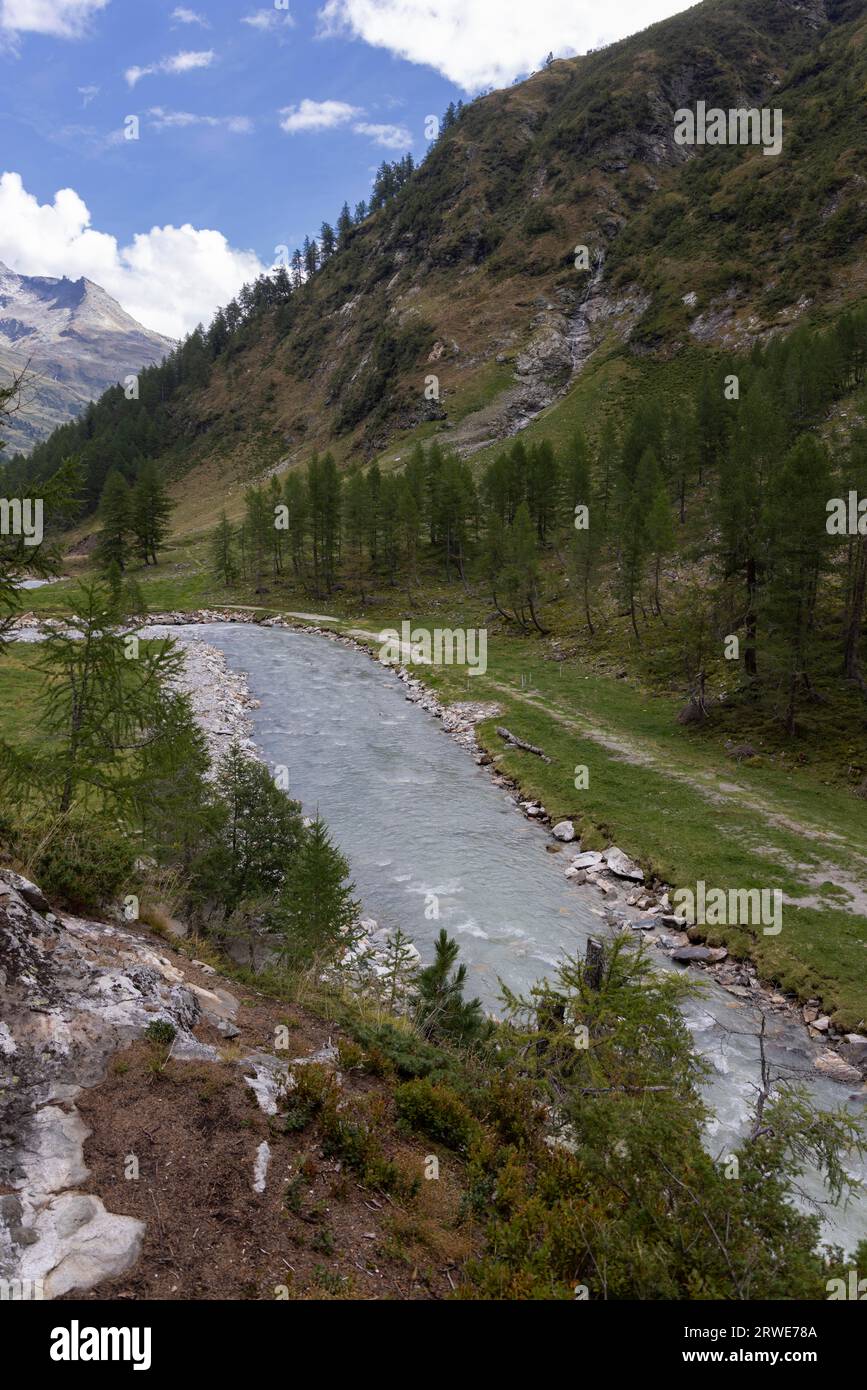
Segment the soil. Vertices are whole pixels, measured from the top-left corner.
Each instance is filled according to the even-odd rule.
[[[304,1057],[341,1038],[339,1030],[304,1010],[199,969],[161,938],[160,947],[195,985],[227,987],[240,1001],[236,1021],[241,1035],[228,1043],[206,1022],[196,1029],[196,1037],[221,1051],[221,1062],[164,1061],[167,1049],[142,1040],[114,1056],[104,1081],[79,1095],[76,1106],[92,1132],[84,1147],[91,1178],[80,1190],[100,1195],[110,1211],[140,1218],[147,1226],[141,1259],[126,1275],[99,1283],[86,1297],[95,1300],[322,1299],[436,1299],[447,1297],[459,1283],[459,1268],[472,1250],[472,1233],[460,1223],[461,1167],[453,1156],[424,1139],[408,1139],[394,1130],[388,1082],[353,1069],[341,1073],[341,1105],[379,1108],[378,1137],[384,1152],[407,1176],[422,1178],[417,1197],[403,1200],[366,1188],[336,1158],[324,1156],[314,1122],[299,1133],[284,1134],[260,1108],[238,1062],[252,1050],[273,1051],[275,1026],[289,1025],[290,1057]],[[253,1190],[255,1152],[264,1140],[271,1146],[271,1161],[263,1194]],[[439,1180],[423,1180],[427,1153],[439,1155]],[[133,1156],[138,1165],[138,1178],[127,1178]]]

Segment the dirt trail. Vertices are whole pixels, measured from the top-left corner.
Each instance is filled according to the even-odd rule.
[[[649,741],[621,735],[578,713],[569,714],[548,698],[489,679],[487,683],[493,690],[538,710],[562,725],[598,744],[620,760],[650,769],[667,778],[687,785],[711,804],[733,806],[751,812],[769,828],[781,829],[802,837],[813,845],[832,844],[847,852],[854,876],[835,861],[817,858],[810,865],[790,863],[786,866],[807,886],[817,888],[827,879],[851,895],[845,903],[833,901],[832,905],[860,916],[867,916],[867,857],[838,834],[798,821],[755,798],[746,788],[737,783],[721,781],[716,773],[698,767],[674,768]],[[801,898],[795,900],[802,906],[823,906],[821,898]]]

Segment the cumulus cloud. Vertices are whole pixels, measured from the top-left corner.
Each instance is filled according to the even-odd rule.
[[[279,28],[294,27],[295,22],[288,10],[284,9],[279,10],[274,7],[270,9],[259,9],[248,15],[242,17],[241,22],[260,31],[272,31]]]
[[[134,87],[143,77],[159,73],[178,75],[192,70],[210,67],[216,56],[213,50],[205,51],[182,51],[164,59],[157,63],[145,66],[133,66],[127,69],[124,75],[129,86]]]
[[[392,124],[381,124],[365,122],[358,122],[353,125],[353,131],[358,134],[367,136],[383,147],[391,150],[408,149],[413,143],[412,135],[406,127]]]
[[[172,13],[171,18],[175,23],[190,25],[198,25],[204,28],[211,28],[208,20],[202,15],[189,8],[181,6],[176,8]]]
[[[317,101],[306,98],[298,105],[280,109],[281,127],[286,133],[315,132],[343,127],[352,122],[351,129],[356,134],[366,136],[385,148],[393,150],[408,149],[413,143],[412,135],[405,126],[385,123],[373,123],[358,118],[365,116],[363,108],[353,106],[345,102],[333,100]]]
[[[218,230],[168,225],[137,233],[129,245],[119,246],[116,237],[92,228],[89,208],[72,188],[58,190],[52,203],[42,204],[24,188],[20,174],[8,172],[0,176],[0,260],[21,274],[88,278],[106,289],[131,315],[146,326],[176,339],[201,322],[207,323],[218,305],[227,303],[243,285],[266,270],[254,252],[235,249]]]
[[[341,101],[332,100],[316,101],[305,97],[299,105],[282,108],[279,113],[283,118],[280,123],[282,129],[288,133],[296,133],[300,131],[316,131],[330,129],[340,126],[363,114],[361,109]]]
[[[149,109],[150,124],[157,131],[195,126],[204,126],[214,128],[224,128],[231,133],[240,134],[252,133],[253,121],[247,116],[218,116],[170,110],[157,106]]]
[[[99,11],[106,7],[110,0],[0,0],[0,30],[13,35],[26,32],[68,38],[78,37],[86,31],[88,21]]]
[[[600,7],[597,0],[541,0],[503,5],[500,0],[327,0],[319,12],[321,36],[348,34],[410,61],[430,66],[470,93],[487,86],[500,87],[539,67],[549,50],[561,58],[585,52],[590,47],[626,36],[687,8],[694,0],[620,0],[616,6]]]

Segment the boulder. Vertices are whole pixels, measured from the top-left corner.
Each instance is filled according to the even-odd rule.
[[[862,1080],[860,1071],[835,1052],[827,1049],[814,1059],[814,1067],[824,1075],[835,1081],[845,1084],[860,1084]]]
[[[713,958],[713,951],[708,947],[679,947],[672,956],[671,960],[678,960],[684,965],[689,965],[693,962],[703,962],[709,964]]]
[[[585,852],[575,856],[572,861],[571,867],[577,870],[592,868],[602,864],[603,858],[602,854],[597,852]]]
[[[643,881],[644,877],[643,871],[616,846],[612,846],[605,850],[603,857],[610,872],[619,877],[630,879],[636,881]]]
[[[574,841],[576,837],[574,827],[571,821],[565,820],[555,825],[552,832],[553,836],[561,842],[568,843]]]
[[[25,877],[9,869],[3,868],[0,872],[0,890],[4,882],[15,890],[26,903],[42,915],[50,912],[50,904],[40,888]]]

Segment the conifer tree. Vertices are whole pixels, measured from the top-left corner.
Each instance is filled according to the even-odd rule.
[[[280,957],[285,967],[296,968],[333,959],[347,941],[347,935],[358,916],[359,906],[354,897],[354,886],[349,880],[349,867],[345,858],[333,844],[323,820],[318,815],[304,833],[300,846],[290,860],[278,907],[270,917],[270,926],[281,936]]]
[[[287,474],[284,483],[283,496],[288,516],[288,541],[294,576],[302,578],[304,571],[304,557],[309,521],[309,498],[306,482],[300,473],[292,471]]]
[[[237,576],[233,539],[235,535],[224,511],[212,536],[211,550],[213,570],[224,586],[229,587]]]
[[[137,480],[131,495],[131,524],[136,543],[145,564],[157,563],[157,551],[163,547],[169,532],[169,520],[173,505],[155,463],[151,460],[145,460],[141,466]]]
[[[484,1016],[480,999],[464,1000],[463,993],[466,982],[466,965],[462,963],[455,968],[459,952],[458,944],[442,928],[435,943],[435,960],[419,975],[419,1000],[417,1014],[420,1030],[427,1037],[470,1046],[483,1040],[490,1033],[490,1025]]]
[[[785,703],[783,722],[790,737],[796,732],[797,715],[803,694],[812,692],[811,667],[815,665],[814,630],[819,577],[827,563],[829,541],[826,506],[830,490],[830,472],[825,448],[814,435],[804,433],[786,455],[770,487],[767,502],[767,524],[770,543],[770,570],[765,599],[766,612],[775,632]]]
[[[114,564],[123,572],[128,558],[128,548],[132,527],[132,507],[130,490],[126,480],[120,472],[115,469],[108,474],[100,499],[99,510],[102,527],[98,538],[97,559],[100,566],[105,572]]]

